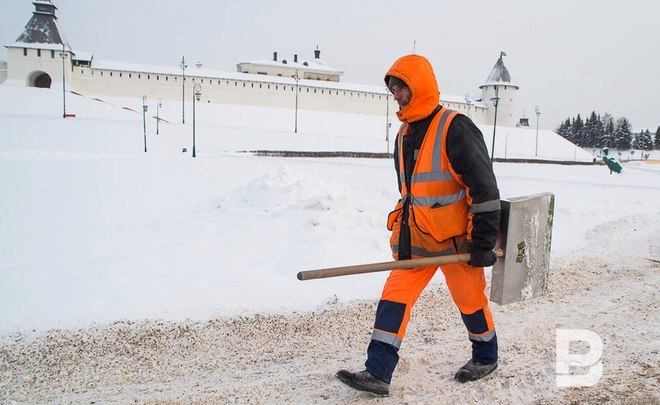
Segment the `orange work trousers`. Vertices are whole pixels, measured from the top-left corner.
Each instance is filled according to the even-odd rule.
[[[388,343],[398,348],[405,335],[412,309],[418,298],[437,271],[438,267],[433,266],[407,270],[395,270],[391,272],[384,286],[379,309],[374,329],[374,339]],[[472,267],[466,263],[443,264],[441,269],[445,277],[447,285],[454,302],[461,314],[471,340],[482,341],[488,341],[494,334],[494,323],[485,293],[486,283],[484,269]],[[388,310],[387,307],[399,309],[392,311]],[[386,325],[381,330],[380,325]],[[381,307],[383,303],[389,304]]]

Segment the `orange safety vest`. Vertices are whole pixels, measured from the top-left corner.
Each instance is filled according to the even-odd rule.
[[[467,234],[469,218],[466,188],[449,163],[445,148],[448,129],[457,112],[443,108],[432,120],[420,148],[411,178],[410,190],[407,190],[403,148],[403,139],[409,127],[407,123],[403,123],[397,136],[401,193],[401,199],[388,217],[388,229],[392,232],[390,243],[394,258],[398,259],[399,239],[404,203],[408,198],[411,253],[413,258],[437,256],[454,252],[448,248],[447,239]]]

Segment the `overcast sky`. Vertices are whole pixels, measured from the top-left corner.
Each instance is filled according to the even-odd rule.
[[[536,123],[534,105],[541,107],[540,127],[554,129],[565,118],[594,111],[629,118],[635,128],[646,127],[656,129],[660,124],[660,22],[660,3],[656,0],[601,1],[581,0],[477,0],[455,1],[429,0],[343,0],[321,1],[297,0],[232,0],[54,0],[61,28],[74,51],[91,51],[96,59],[176,66],[184,55],[190,64],[200,61],[208,68],[234,72],[238,63],[272,57],[273,50],[286,59],[298,54],[302,58],[313,58],[313,51],[318,45],[325,63],[345,72],[341,81],[381,86],[383,75],[396,58],[414,51],[427,57],[433,64],[442,93],[461,96],[468,92],[473,99],[480,97],[479,85],[484,82],[502,50],[507,54],[504,60],[514,82],[520,86],[517,103],[520,117],[525,113],[533,127]],[[2,0],[0,7],[0,40],[5,44],[15,42],[35,9],[30,0]],[[3,47],[0,58],[6,61],[6,51]]]

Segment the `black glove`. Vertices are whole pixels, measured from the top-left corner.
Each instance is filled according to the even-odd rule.
[[[468,261],[468,264],[473,267],[486,267],[491,266],[495,263],[497,259],[495,254],[492,250],[488,249],[482,249],[471,244],[467,247],[470,254],[470,261]]]

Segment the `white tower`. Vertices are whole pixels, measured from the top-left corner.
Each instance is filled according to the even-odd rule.
[[[37,87],[50,88],[54,82],[70,84],[72,51],[60,31],[55,14],[56,7],[48,0],[37,0],[33,2],[35,9],[23,32],[13,44],[5,45],[8,50],[7,55],[7,79],[31,87]]]
[[[506,56],[505,52],[501,52],[499,57],[495,65],[484,84],[480,86],[482,93],[482,100],[488,107],[488,113],[487,122],[492,125],[495,119],[496,107],[497,104],[497,125],[514,127],[516,124],[515,99],[516,93],[519,87],[512,83],[510,75],[503,63],[503,56]]]

